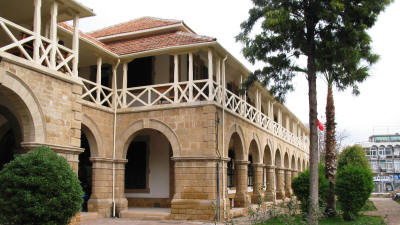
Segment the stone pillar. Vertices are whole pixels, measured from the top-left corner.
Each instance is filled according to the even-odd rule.
[[[277,168],[275,169],[276,175],[276,199],[283,199],[285,197],[285,193],[284,182],[285,181],[284,176],[284,168]]]
[[[269,166],[266,166],[266,185],[265,200],[268,201],[274,201],[275,197],[275,169],[274,169],[275,167],[271,165],[267,165]]]
[[[92,164],[92,193],[88,202],[88,212],[97,212],[103,217],[110,217],[112,210],[112,159],[100,158],[91,158]]]
[[[208,158],[206,157],[173,157],[174,162],[175,180],[175,193],[171,202],[171,219],[180,220],[215,220],[217,194],[216,179],[216,166],[217,158],[213,157]],[[221,195],[220,208],[222,213],[224,208],[223,206],[222,171],[220,171],[220,190]]]
[[[248,167],[249,161],[241,161],[237,160],[236,162],[235,160],[235,173],[237,177],[236,182],[237,180],[236,188],[236,192],[234,202],[234,206],[237,207],[242,207],[246,208],[249,206],[250,202],[250,198],[248,194]]]
[[[292,169],[292,179],[298,176],[298,171],[296,169]]]
[[[292,174],[292,170],[290,169],[286,169],[285,172],[285,196],[288,197],[292,197],[290,196],[294,193],[292,193],[291,184]]]
[[[116,216],[119,216],[121,211],[127,210],[128,208],[128,202],[126,197],[125,196],[125,164],[127,163],[127,159],[116,159],[115,161],[114,159],[115,165],[115,194],[115,200]]]
[[[258,203],[261,201],[262,203],[264,198],[263,183],[263,174],[264,164],[257,164],[253,163],[254,177],[253,194],[251,197],[251,202],[254,203]]]

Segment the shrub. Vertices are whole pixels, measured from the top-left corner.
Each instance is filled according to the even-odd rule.
[[[373,175],[370,169],[362,167],[356,164],[354,165],[350,164],[345,166],[339,170],[337,174],[336,185],[336,193],[338,197],[338,200],[341,205],[343,212],[343,218],[346,220],[353,220],[358,213],[365,204],[369,197],[374,187]]]
[[[83,192],[76,174],[72,170],[65,159],[59,156],[49,148],[43,146],[33,150],[26,154],[18,156],[4,167],[0,172],[0,224],[6,225],[11,224],[68,224],[70,220],[81,208]]]
[[[345,148],[339,155],[338,162],[338,170],[339,170],[345,166],[350,164],[354,165],[356,164],[361,166],[362,167],[366,168],[370,168],[370,165],[367,158],[366,159],[366,154],[364,150],[361,146],[357,145],[353,145],[355,146],[350,146]]]
[[[308,211],[309,195],[309,186],[310,170],[308,169],[303,172],[300,172],[298,176],[292,180],[292,188],[295,195],[300,202],[300,208],[303,213],[307,213]],[[319,179],[319,204],[320,206],[325,205],[328,192],[329,184],[328,180],[325,178],[324,171],[324,166],[321,164],[319,164],[319,173],[318,171]]]

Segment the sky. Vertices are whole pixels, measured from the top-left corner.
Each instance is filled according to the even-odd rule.
[[[361,94],[353,97],[350,90],[340,92],[334,89],[334,96],[336,115],[337,131],[347,136],[343,143],[349,145],[367,140],[370,135],[400,132],[400,77],[399,71],[396,67],[400,60],[399,54],[400,50],[400,30],[396,24],[400,23],[400,0],[390,4],[384,12],[380,14],[377,22],[373,28],[368,30],[373,42],[373,51],[380,55],[380,60],[370,68],[371,77],[359,85]],[[253,3],[249,0],[204,0],[200,1],[190,0],[149,0],[141,1],[119,0],[76,0],[95,11],[96,16],[80,20],[80,29],[87,32],[103,28],[115,24],[146,16],[151,16],[161,18],[182,20],[198,34],[215,37],[220,44],[252,71],[260,67],[260,64],[252,65],[241,55],[242,44],[235,42],[235,37],[240,31],[240,23],[247,19],[249,10]],[[308,123],[308,85],[305,76],[301,75],[294,79],[295,90],[287,95],[285,105],[304,123]],[[318,116],[319,120],[324,123],[327,85],[321,78],[317,82]]]

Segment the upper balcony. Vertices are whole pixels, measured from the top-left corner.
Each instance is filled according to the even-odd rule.
[[[307,129],[302,124],[286,107],[275,101],[268,91],[258,83],[254,85],[244,94],[239,94],[239,89],[242,82],[250,71],[243,70],[237,61],[217,47],[206,46],[193,49],[182,50],[178,53],[171,50],[157,54],[132,56],[131,58],[113,57],[108,54],[101,56],[95,52],[89,56],[94,50],[81,53],[80,58],[79,76],[84,84],[82,98],[87,105],[112,112],[116,108],[118,112],[143,111],[209,104],[213,104],[227,111],[305,151],[308,147]]]
[[[0,1],[0,57],[8,59],[23,66],[27,66],[33,69],[37,69],[48,73],[49,74],[69,78],[78,76],[79,33],[78,30],[78,22],[79,18],[95,15],[91,10],[81,5],[73,0],[56,1],[52,0],[16,0],[14,1]],[[73,20],[73,33],[72,37],[62,32],[58,32],[58,22],[68,21]]]

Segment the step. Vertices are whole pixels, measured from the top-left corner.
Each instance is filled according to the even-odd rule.
[[[143,220],[166,220],[170,218],[170,208],[130,208],[127,210],[121,211],[120,214],[120,218],[140,219]]]
[[[79,221],[82,222],[88,222],[96,220],[100,218],[98,213],[96,212],[81,212],[79,217]]]

